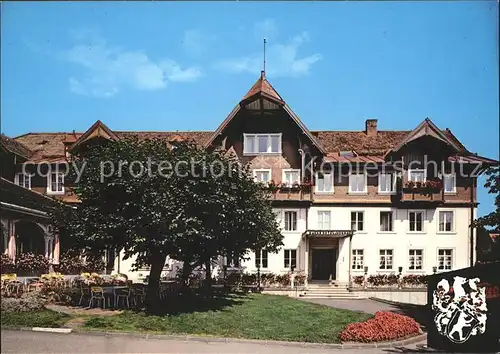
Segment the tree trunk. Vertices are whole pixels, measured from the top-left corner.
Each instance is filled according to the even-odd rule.
[[[146,310],[150,313],[154,312],[158,309],[159,305],[159,295],[158,293],[161,273],[164,267],[166,260],[166,255],[156,253],[151,256],[151,267],[148,284],[146,300]]]
[[[189,283],[189,277],[191,274],[192,269],[191,264],[189,259],[185,259],[184,261],[183,259],[182,278],[182,290],[183,294],[186,294],[189,290],[189,286],[188,281]]]
[[[206,294],[209,295],[211,291],[212,280],[211,269],[211,261],[209,260],[205,262],[205,273],[206,271],[205,280],[205,286]]]

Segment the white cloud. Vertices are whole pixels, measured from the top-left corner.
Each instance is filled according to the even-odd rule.
[[[310,40],[307,31],[295,36],[285,43],[271,43],[267,45],[266,62],[266,73],[270,76],[284,76],[295,77],[308,74],[313,64],[322,59],[322,55],[318,53],[304,56],[299,55],[299,51],[302,45]],[[259,52],[245,56],[220,60],[215,65],[216,69],[232,73],[241,73],[246,72],[255,74],[262,70],[263,64],[263,53]]]
[[[266,19],[266,20],[259,22],[255,23],[254,26],[254,35],[261,40],[265,39],[264,38],[268,39],[272,39],[277,35],[278,31],[277,25],[273,19]]]
[[[70,77],[69,81],[70,89],[73,93],[103,97],[112,97],[124,89],[149,90],[160,90],[166,88],[169,82],[185,82],[194,81],[202,75],[201,69],[197,67],[182,68],[179,64],[170,59],[164,59],[157,61],[150,59],[147,54],[140,50],[128,51],[111,45],[91,32],[92,36],[80,31],[77,37],[81,43],[74,46],[63,55],[65,59],[83,68],[83,74],[81,78]]]

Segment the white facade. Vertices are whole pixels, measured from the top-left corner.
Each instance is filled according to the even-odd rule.
[[[261,272],[283,273],[291,270],[284,267],[285,249],[297,249],[296,271],[305,271],[311,279],[314,249],[334,249],[335,274],[331,278],[340,282],[349,282],[349,276],[364,275],[364,267],[368,267],[367,275],[398,273],[401,266],[403,274],[429,274],[433,272],[433,267],[437,267],[437,272],[468,267],[470,263],[470,208],[402,209],[387,207],[330,207],[313,205],[307,212],[307,229],[318,230],[327,226],[318,219],[318,212],[330,212],[330,230],[351,230],[351,212],[361,212],[363,216],[363,230],[354,232],[351,243],[350,237],[328,239],[328,237],[323,238],[323,242],[318,244],[302,238],[306,223],[305,217],[306,211],[302,209],[300,226],[296,232],[284,232],[284,247],[276,254],[268,254],[268,264],[266,268],[261,267]],[[392,212],[392,231],[381,231],[380,212]],[[422,213],[422,230],[410,231],[410,213]],[[245,270],[256,272],[255,257],[252,253],[250,260],[243,263]],[[440,214],[443,221],[452,214],[451,227],[445,227],[442,221],[440,230]],[[385,256],[388,269],[381,269],[381,257]],[[292,209],[282,209],[282,213]],[[356,261],[356,267],[352,266]]]
[[[437,272],[468,267],[470,260],[470,208],[402,209],[387,207],[377,207],[369,206],[361,207],[313,205],[310,209],[283,208],[275,210],[282,229],[284,246],[276,253],[267,253],[267,257],[261,257],[260,268],[261,273],[271,272],[277,274],[283,274],[290,271],[290,266],[295,265],[295,271],[305,272],[310,280],[314,280],[313,267],[318,267],[315,253],[317,249],[331,250],[333,268],[330,273],[332,280],[348,283],[350,276],[363,275],[366,267],[368,267],[367,275],[398,273],[401,266],[403,274],[428,274],[433,272],[433,267],[438,267]],[[303,235],[306,230],[351,230],[352,212],[357,212],[357,226],[363,230],[354,231],[354,236],[333,238],[327,236],[320,239],[304,239]],[[148,269],[131,271],[133,259],[115,261],[115,271],[127,274],[133,281],[141,281],[150,273]],[[238,267],[245,272],[253,273],[257,271],[256,256],[251,251]],[[181,263],[169,259],[162,275],[174,277]],[[381,213],[391,212],[392,220],[391,231],[381,231]],[[409,221],[419,217],[410,216],[410,213],[421,213],[422,219],[421,225],[411,227]],[[383,258],[386,263],[386,267],[381,266]],[[330,214],[329,222],[323,218]],[[387,221],[384,228],[388,228]]]

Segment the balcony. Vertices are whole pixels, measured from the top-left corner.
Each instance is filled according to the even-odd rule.
[[[429,180],[425,182],[416,182],[410,181],[406,182],[404,186],[401,186],[399,183],[398,189],[400,197],[400,201],[406,203],[439,203],[443,202],[442,184],[441,180],[437,179],[435,180]]]
[[[284,200],[307,201],[312,201],[312,185],[308,183],[290,185],[284,184],[276,184],[271,181],[268,185],[267,188],[273,200],[286,201]]]

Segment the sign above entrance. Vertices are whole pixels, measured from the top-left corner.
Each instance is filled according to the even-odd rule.
[[[303,233],[302,237],[304,238],[319,237],[325,237],[340,238],[352,236],[354,232],[353,230],[307,230]]]

